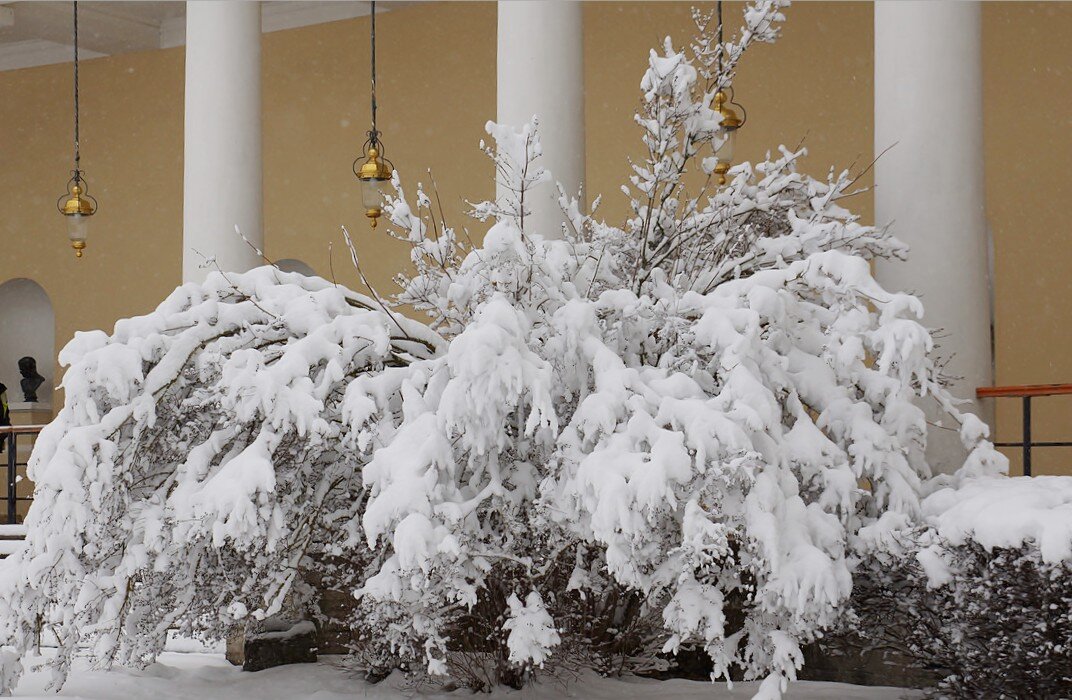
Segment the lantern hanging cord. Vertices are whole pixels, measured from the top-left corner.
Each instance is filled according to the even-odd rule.
[[[80,139],[79,126],[79,62],[78,35],[78,1],[73,0],[73,20],[74,72],[74,178],[76,182],[80,180],[80,150],[79,143]]]
[[[370,9],[371,21],[370,43],[371,51],[371,107],[372,129],[369,134],[370,140],[370,144],[374,146],[378,144],[377,113],[376,82],[376,4],[375,0],[371,0],[371,11]]]
[[[718,75],[720,81],[722,79],[723,65],[723,55],[724,51],[723,44],[723,25],[722,0],[717,1],[717,18],[718,48],[717,52],[718,60]]]

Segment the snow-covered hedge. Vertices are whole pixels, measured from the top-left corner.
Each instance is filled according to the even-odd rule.
[[[940,490],[922,502],[928,524],[901,534],[885,548],[871,553],[856,580],[854,602],[861,638],[897,650],[939,679],[933,694],[937,697],[978,698],[1058,698],[1072,695],[1072,477],[976,478],[955,489]]]
[[[942,382],[919,299],[879,286],[868,260],[907,252],[888,232],[863,225],[838,203],[854,191],[847,171],[817,181],[796,169],[803,150],[736,166],[722,189],[712,186],[710,147],[720,137],[712,100],[749,44],[776,38],[781,3],[765,0],[746,8],[744,30],[731,42],[719,46],[709,17],[697,15],[699,37],[690,49],[652,52],[638,122],[647,154],[624,187],[633,211],[621,226],[607,223],[563,194],[563,231],[534,231],[523,207],[527,191],[544,179],[537,128],[488,124],[489,146],[505,197],[473,206],[476,222],[490,222],[479,246],[432,214],[431,197],[399,191],[387,207],[395,234],[411,244],[416,275],[402,278],[399,300],[429,314],[427,327],[329,282],[264,268],[181,287],[149,316],[120,322],[113,333],[80,334],[64,351],[66,404],[40,441],[30,469],[37,486],[25,549],[2,567],[0,617],[6,640],[4,688],[10,688],[39,627],[48,627],[62,643],[53,664],[61,684],[74,652],[84,648],[99,663],[147,663],[160,651],[168,627],[211,635],[279,611],[302,571],[340,561],[359,605],[353,621],[366,658],[481,684],[522,681],[539,667],[570,662],[608,670],[657,667],[683,647],[705,651],[714,677],[765,678],[758,697],[778,698],[803,661],[800,647],[840,621],[851,592],[854,555],[919,520],[926,481],[924,401],[935,401],[960,431],[968,456],[959,479],[1004,468],[977,418],[960,412]]]

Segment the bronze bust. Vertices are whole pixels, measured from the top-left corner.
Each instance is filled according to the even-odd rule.
[[[22,376],[21,387],[26,402],[38,402],[37,390],[45,380],[37,371],[36,361],[33,357],[25,356],[18,361],[19,370]]]

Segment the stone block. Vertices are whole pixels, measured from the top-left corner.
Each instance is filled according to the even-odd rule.
[[[312,621],[269,620],[262,623],[257,631],[246,632],[227,638],[227,658],[232,664],[241,665],[243,671],[257,671],[283,665],[299,663],[316,663],[318,654],[317,629]]]

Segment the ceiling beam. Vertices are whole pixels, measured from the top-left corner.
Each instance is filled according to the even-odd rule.
[[[106,54],[155,49],[160,47],[159,27],[156,23],[140,20],[120,11],[90,4],[79,7],[79,46],[100,54]],[[20,35],[61,44],[72,45],[73,17],[70,3],[36,2],[17,2],[12,5],[18,30]]]
[[[276,0],[262,3],[262,32],[266,33],[355,18],[369,15],[371,4],[366,0],[350,1],[320,0]],[[160,48],[168,48],[184,45],[185,41],[185,17],[177,17],[162,21],[160,32]],[[414,4],[412,0],[396,0],[384,4],[376,10],[380,13]]]
[[[185,42],[185,20],[182,3],[170,2],[154,6],[141,2],[84,2],[79,5],[79,44],[81,57],[87,59],[130,52],[182,46]],[[73,19],[70,2],[0,1],[0,71],[70,61],[73,57]],[[371,8],[368,0],[278,0],[262,3],[262,31],[270,32],[367,16]],[[416,4],[422,0],[394,0],[377,7],[378,11],[389,11]],[[160,11],[163,4],[173,7]]]
[[[0,72],[38,66],[66,63],[71,62],[73,50],[71,46],[35,39],[16,42],[0,44]],[[81,58],[88,59],[96,58],[106,55],[88,50],[81,51]]]

